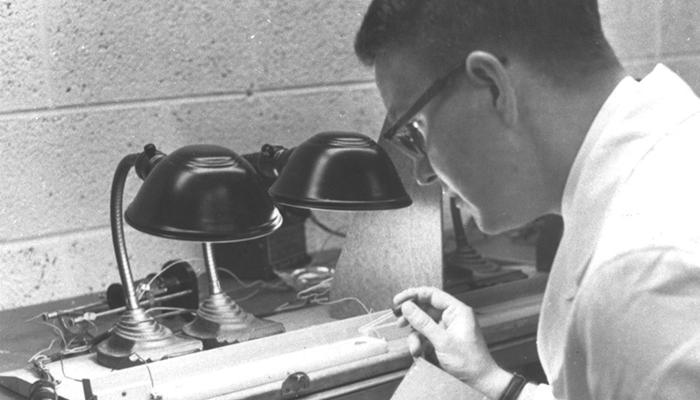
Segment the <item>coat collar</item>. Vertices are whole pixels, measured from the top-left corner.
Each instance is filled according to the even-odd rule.
[[[562,203],[562,215],[564,222],[564,232],[560,246],[563,251],[558,251],[554,264],[566,269],[570,278],[563,294],[566,299],[573,299],[582,273],[590,258],[597,238],[597,230],[618,179],[606,179],[601,174],[609,173],[615,162],[610,156],[610,152],[603,150],[609,147],[606,142],[610,139],[608,135],[603,135],[604,131],[608,130],[626,113],[624,109],[637,92],[639,84],[630,77],[626,77],[618,85],[607,99],[591,126],[581,146],[570,171],[564,191]]]
[[[564,251],[558,253],[554,264],[567,269],[568,283],[564,296],[570,300],[575,296],[597,243],[606,213],[615,197],[615,192],[630,175],[639,162],[668,131],[668,127],[688,114],[687,107],[674,107],[673,103],[668,101],[670,96],[694,95],[680,78],[663,65],[658,65],[647,78],[640,82],[628,77],[621,81],[604,104],[589,130],[576,158],[568,177],[562,201],[562,213],[565,228],[561,246]],[[656,120],[661,128],[655,130],[647,126],[640,126],[636,129],[628,122],[652,109],[656,110],[659,116]],[[658,113],[660,107],[666,109]]]

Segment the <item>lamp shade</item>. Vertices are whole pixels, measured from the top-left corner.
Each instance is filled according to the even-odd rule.
[[[269,192],[274,201],[280,204],[303,208],[330,210],[379,210],[394,209],[409,206],[412,202],[405,190],[392,162],[384,150],[373,140],[359,133],[341,132],[324,132],[315,135],[297,147],[293,152]]]
[[[125,220],[133,227],[143,232],[168,238],[204,242],[227,242],[253,239],[270,234],[282,224],[282,217],[261,184],[260,179],[251,165],[241,157],[227,148],[210,145],[192,145],[180,148],[159,161],[144,181],[136,196],[125,212]]]

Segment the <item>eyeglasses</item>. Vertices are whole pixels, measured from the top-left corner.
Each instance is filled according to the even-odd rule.
[[[387,128],[388,122],[388,117],[385,121],[380,137],[389,141],[393,141],[398,142],[403,150],[416,155],[425,155],[425,140],[423,135],[418,127],[416,122],[410,122],[435,96],[445,88],[448,82],[458,74],[464,70],[464,64],[460,63],[446,74],[432,83],[424,93],[409,107],[407,111],[396,120],[396,122]]]
[[[411,121],[433,98],[447,86],[448,82],[460,73],[464,71],[465,65],[460,63],[447,72],[445,75],[433,82],[423,94],[417,99],[413,105],[390,126],[387,129],[388,123],[388,116],[385,121],[379,138],[398,143],[401,150],[409,152],[409,155],[417,155],[426,156],[425,142],[425,138],[418,125],[415,121]],[[504,65],[508,64],[507,58],[503,57],[498,57],[498,60]]]

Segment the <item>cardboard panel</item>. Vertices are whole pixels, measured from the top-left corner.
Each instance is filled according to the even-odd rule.
[[[437,398],[444,400],[484,400],[488,399],[484,395],[468,386],[457,379],[421,358],[418,358],[408,372],[390,400],[405,400]]]
[[[440,185],[419,186],[413,177],[413,166],[411,161],[389,145],[380,143],[388,152],[395,164],[408,193],[413,200],[413,205],[405,209],[356,213],[349,227],[343,251],[338,262],[331,295],[331,301],[354,296],[374,311],[391,307],[393,295],[410,286],[431,286],[442,287],[442,226],[441,189]],[[333,305],[331,315],[336,318],[345,318],[363,311],[357,302],[347,301]]]

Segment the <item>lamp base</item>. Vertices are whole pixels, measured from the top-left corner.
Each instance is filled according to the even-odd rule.
[[[446,255],[444,261],[446,279],[454,281],[444,286],[453,286],[462,284],[466,284],[471,288],[478,288],[525,278],[527,277],[523,272],[516,270],[505,268],[495,262],[485,258],[469,245],[461,246],[453,252]]]
[[[195,320],[183,327],[183,332],[190,336],[202,340],[206,349],[250,340],[284,332],[283,324],[273,321],[258,318],[246,312],[232,299],[224,293],[218,293],[210,296],[200,304]]]
[[[141,307],[134,310],[127,310],[118,322],[109,338],[97,345],[97,360],[100,365],[115,369],[120,369],[140,364],[177,356],[202,350],[202,343],[194,339],[174,335],[171,330],[153,319]]]
[[[472,277],[483,276],[489,276],[501,273],[502,269],[499,265],[485,258],[470,246],[459,246],[455,251],[446,255],[445,260],[445,265],[448,267],[467,271]]]

